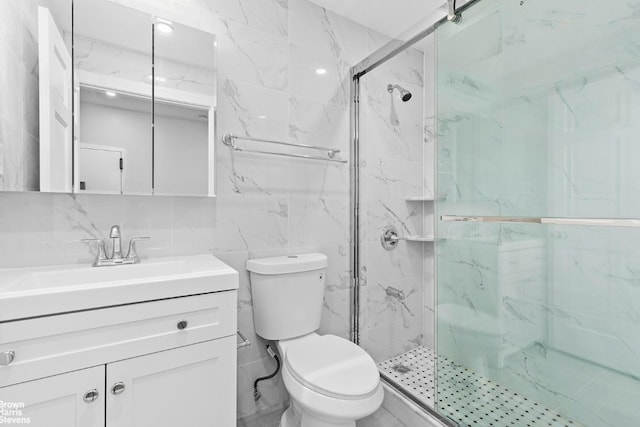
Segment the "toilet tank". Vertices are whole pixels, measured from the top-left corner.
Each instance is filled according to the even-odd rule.
[[[255,330],[258,335],[265,339],[272,340],[290,339],[310,333],[318,329],[320,325],[323,303],[326,268],[328,264],[326,255],[317,253],[305,254],[247,260],[246,267],[250,274]]]

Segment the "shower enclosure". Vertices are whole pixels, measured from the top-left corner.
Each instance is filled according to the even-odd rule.
[[[640,411],[635,410],[640,390],[640,242],[640,141],[640,0],[567,0],[478,0],[461,7],[461,22],[440,21],[406,42],[394,41],[354,68],[352,118],[353,259],[354,271],[352,337],[378,362],[383,378],[409,398],[451,424],[461,426],[640,426]]]

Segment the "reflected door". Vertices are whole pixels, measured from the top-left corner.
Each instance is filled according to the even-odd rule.
[[[72,78],[72,63],[71,56],[49,10],[44,7],[38,7],[38,16],[39,46],[40,134],[40,191],[47,192],[71,192],[72,182],[72,94],[71,86]]]
[[[124,159],[125,155],[124,150],[118,147],[112,147],[87,144],[80,144],[79,159],[80,190],[93,193],[110,194],[120,194],[124,193]]]

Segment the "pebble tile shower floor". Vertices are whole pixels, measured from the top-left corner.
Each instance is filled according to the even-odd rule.
[[[438,385],[438,406],[440,413],[457,422],[459,427],[581,427],[578,423],[564,419],[557,413],[498,384],[439,355],[438,362],[439,378]],[[432,349],[421,346],[379,364],[379,369],[384,376],[430,407],[434,407],[435,384],[434,369],[436,359]]]

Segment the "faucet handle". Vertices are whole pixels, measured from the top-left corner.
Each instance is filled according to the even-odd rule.
[[[82,243],[90,244],[94,244],[98,245],[99,252],[93,265],[96,266],[102,261],[107,260],[105,244],[103,240],[94,238],[92,239],[82,239],[81,242]]]
[[[136,263],[140,261],[139,260],[136,250],[136,242],[138,241],[149,240],[152,238],[144,236],[142,237],[136,237],[131,239],[129,243],[129,247],[128,252],[126,258],[132,260],[134,260]]]
[[[113,225],[110,230],[110,238],[119,238],[121,237],[120,230],[120,226],[118,225]]]

